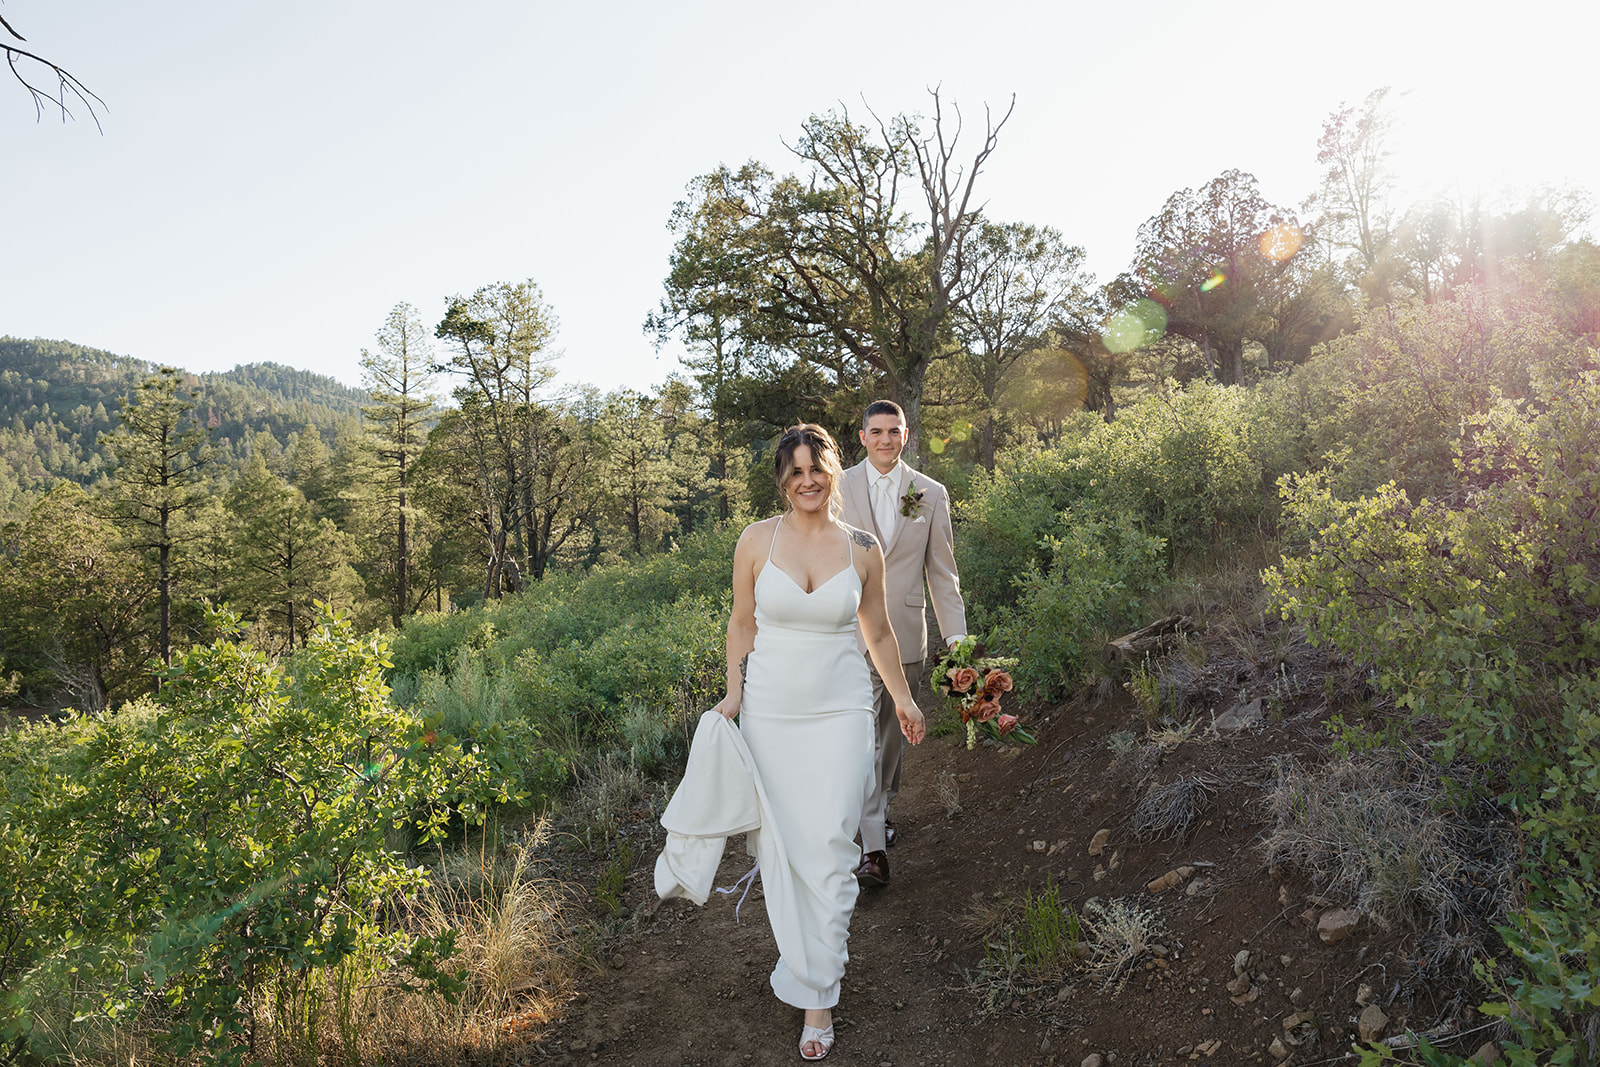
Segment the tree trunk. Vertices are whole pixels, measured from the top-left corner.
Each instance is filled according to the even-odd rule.
[[[908,430],[908,435],[903,457],[908,466],[919,468],[921,436],[921,403],[927,363],[912,362],[909,366],[891,369],[889,374],[890,396],[903,410]],[[895,370],[901,370],[903,375],[896,375]]]
[[[1244,383],[1243,360],[1243,341],[1239,341],[1221,347],[1219,353],[1219,377],[1223,384],[1240,385]]]
[[[402,482],[398,498],[399,504],[397,538],[397,594],[394,624],[397,629],[401,626],[409,601],[408,578],[408,536],[407,521],[405,512],[407,500],[404,484],[404,457],[401,461]]]

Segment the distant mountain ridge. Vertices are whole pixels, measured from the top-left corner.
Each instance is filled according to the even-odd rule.
[[[0,336],[0,520],[16,517],[17,509],[61,478],[92,488],[107,479],[108,460],[99,449],[99,436],[117,425],[117,411],[130,392],[160,365],[64,341]],[[367,394],[326,376],[270,362],[237,366],[230,371],[188,375],[200,392],[196,411],[222,449],[225,466],[240,461],[264,432],[282,446],[290,435],[311,427],[331,446],[340,432],[357,426]]]

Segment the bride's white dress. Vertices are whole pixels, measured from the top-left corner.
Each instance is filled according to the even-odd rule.
[[[847,955],[848,926],[859,888],[853,872],[860,856],[854,839],[873,774],[874,732],[870,677],[854,633],[862,586],[853,562],[808,593],[772,561],[771,551],[755,582],[756,639],[747,665],[739,728],[756,766],[776,833],[759,832],[756,847],[766,905],[781,955],[769,981],[778,999],[800,1008],[830,1008],[836,1004]],[[781,518],[774,532],[774,545],[784,529]]]

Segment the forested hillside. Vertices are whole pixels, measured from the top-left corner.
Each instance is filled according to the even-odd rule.
[[[105,484],[108,461],[99,439],[116,426],[119,407],[143,379],[157,369],[152,364],[67,342],[0,336],[0,522],[21,517],[36,496],[60,479],[90,488]],[[315,430],[329,447],[358,414],[367,394],[315,373],[274,364],[259,364],[191,377],[207,400],[198,415],[214,433],[222,469],[237,467],[248,459],[254,435],[269,433],[279,449],[307,427]]]

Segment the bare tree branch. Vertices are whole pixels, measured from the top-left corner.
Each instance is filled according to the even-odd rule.
[[[70,72],[42,56],[8,42],[0,42],[0,48],[14,78],[29,94],[35,104],[37,121],[41,120],[48,104],[58,111],[63,121],[75,117],[68,103],[69,98],[75,98],[87,111],[99,130],[103,133],[96,107],[109,110],[103,100]],[[54,95],[30,80],[22,65],[26,60],[47,69],[57,80]],[[16,41],[27,41],[8,21],[0,16],[0,26]]]

